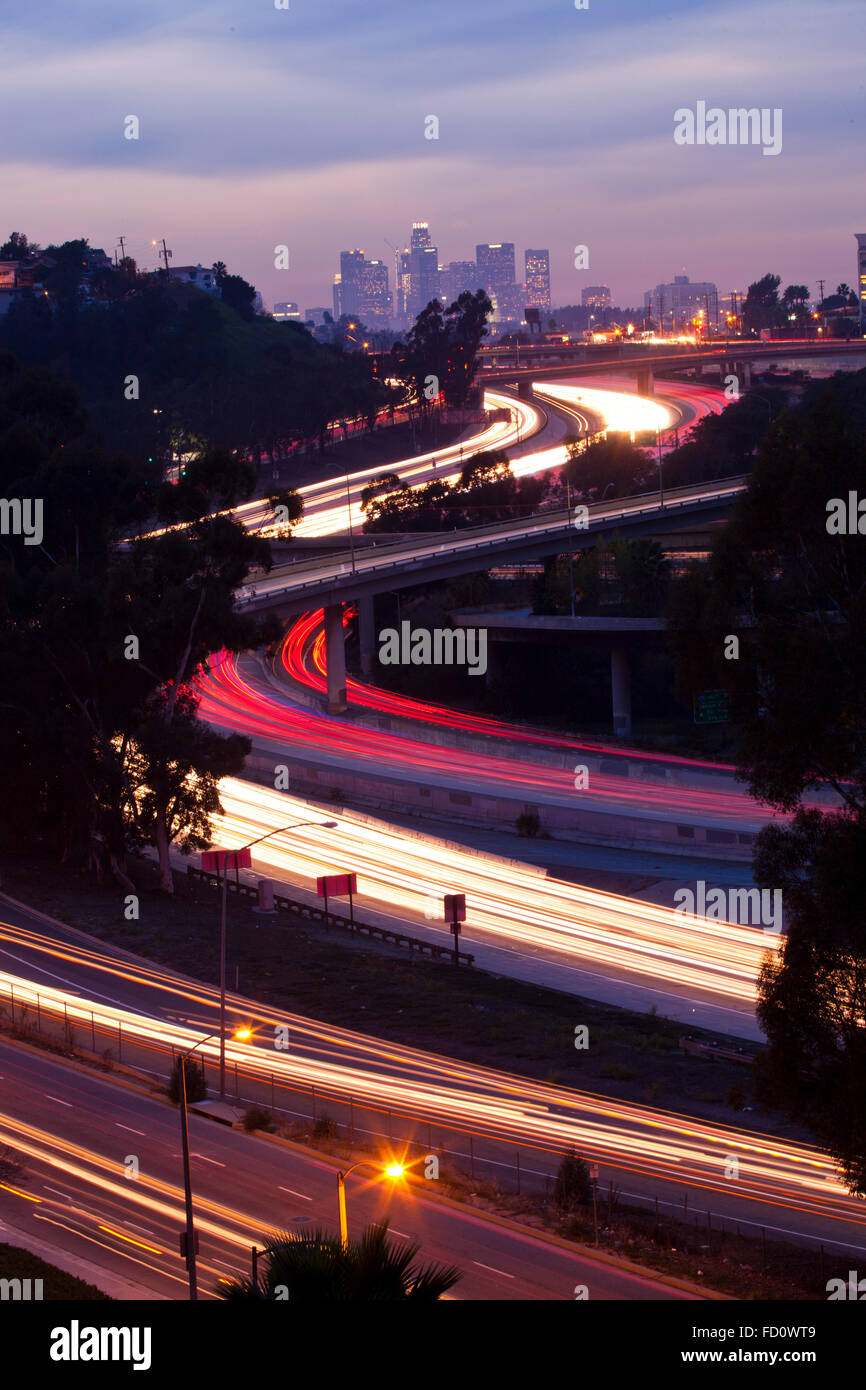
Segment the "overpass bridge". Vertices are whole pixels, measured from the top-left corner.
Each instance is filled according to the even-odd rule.
[[[696,522],[707,524],[724,520],[746,485],[745,477],[737,477],[656,493],[592,504],[587,508],[558,509],[507,522],[449,533],[426,533],[354,550],[304,558],[246,582],[236,596],[247,612],[274,613],[286,620],[318,606],[325,609],[326,658],[329,712],[340,713],[347,709],[343,617],[343,603],[358,604],[362,654],[375,646],[372,596],[403,586],[439,581],[491,567],[498,561],[518,563],[594,546],[601,537],[615,531],[629,538],[694,529]]]
[[[866,362],[866,341],[822,340],[750,341],[734,340],[718,346],[695,349],[685,347],[660,353],[635,344],[623,344],[614,354],[607,350],[599,357],[584,345],[558,345],[486,350],[491,354],[504,354],[493,359],[483,356],[477,379],[481,385],[514,384],[522,399],[531,399],[533,385],[542,369],[544,380],[628,372],[637,376],[639,394],[652,394],[655,373],[693,369],[701,373],[705,367],[718,367],[722,378],[730,374],[736,375],[743,387],[748,386],[751,363],[776,361],[787,357],[822,358],[829,356],[862,356]],[[572,361],[553,366],[553,360],[571,356]]]

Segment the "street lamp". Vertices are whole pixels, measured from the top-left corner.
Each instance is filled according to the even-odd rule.
[[[369,1160],[361,1160],[344,1172],[340,1170],[337,1175],[338,1187],[338,1204],[341,1244],[344,1250],[348,1245],[348,1234],[345,1191],[345,1178],[357,1168],[364,1165]],[[395,1181],[401,1177],[406,1171],[405,1166],[397,1162],[392,1162],[382,1168],[384,1175]]]
[[[660,427],[657,427],[657,440],[658,462],[660,501],[660,507],[663,508],[664,504],[663,479],[663,460],[661,444],[661,436]]]
[[[354,541],[351,511],[351,502],[349,476],[347,472],[346,477],[347,507],[347,511],[352,561],[352,572],[355,573],[355,560]]]
[[[336,828],[337,823],[333,821],[326,822],[298,822],[276,829],[233,851],[218,851],[221,880],[220,970],[220,1100],[225,1102],[225,1015],[226,993],[226,931],[227,909],[227,876],[229,859],[234,859],[237,869],[237,859],[245,851],[273,836],[295,828],[310,826],[329,829]]]
[[[197,1275],[195,1259],[195,1235],[193,1215],[188,1128],[188,1113],[186,1079],[186,1062],[199,1047],[217,1035],[211,1034],[201,1039],[192,1048],[179,1053],[181,1131],[182,1143],[186,1223],[185,1240],[185,1256],[188,1272],[190,1300],[197,1301]],[[234,1035],[239,1041],[251,1037],[250,1029],[237,1029]]]

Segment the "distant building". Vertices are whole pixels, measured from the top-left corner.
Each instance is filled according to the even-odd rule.
[[[474,294],[481,286],[476,261],[452,261],[446,266],[440,266],[440,283],[443,303],[453,303],[461,293],[467,291]]]
[[[476,263],[481,285],[490,293],[495,293],[515,284],[515,266],[514,243],[500,243],[496,244],[480,244],[476,246]]]
[[[296,302],[285,302],[275,303],[273,309],[273,318],[279,321],[289,321],[300,322],[300,313]]]
[[[364,322],[370,320],[384,322],[390,314],[389,274],[387,265],[382,260],[368,260],[361,249],[342,252],[340,258],[340,271],[334,281],[334,316],[338,319],[341,315],[356,316]]]
[[[389,274],[387,265],[381,260],[365,260],[360,273],[359,314],[362,321],[372,326],[381,325],[387,322],[391,311],[391,297],[389,289]]]
[[[170,279],[194,285],[195,287],[218,297],[221,292],[216,282],[216,278],[212,269],[203,267],[200,263],[196,265],[178,266],[172,265],[168,273]]]
[[[362,269],[366,261],[363,250],[356,249],[351,251],[343,251],[340,255],[340,313],[347,315],[360,315],[360,305],[362,289]]]
[[[719,317],[719,304],[717,286],[711,282],[691,282],[686,274],[674,276],[673,282],[657,285],[654,290],[646,292],[644,299],[645,305],[660,328],[666,331],[678,331],[691,329],[692,319],[703,310],[705,324],[717,326]]]
[[[583,307],[598,309],[607,309],[612,307],[612,299],[610,287],[603,285],[583,287],[581,294],[581,303]]]
[[[550,279],[550,258],[548,249],[526,249],[525,256],[526,305],[542,309],[549,310],[551,306]]]
[[[862,337],[864,331],[864,300],[866,300],[866,233],[855,235],[857,242],[857,292],[859,299],[859,330]]]
[[[317,307],[309,308],[304,311],[303,321],[306,323],[312,322],[315,326],[320,326],[325,323],[325,313],[331,314],[332,311],[318,305]]]

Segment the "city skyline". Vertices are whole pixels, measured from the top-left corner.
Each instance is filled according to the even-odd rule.
[[[345,3],[249,15],[220,6],[201,12],[160,3],[142,14],[92,6],[84,20],[52,5],[31,17],[16,15],[5,22],[7,126],[18,133],[2,164],[7,220],[42,243],[68,237],[68,208],[75,205],[80,228],[109,250],[121,233],[145,264],[152,239],[165,236],[178,261],[208,264],[219,258],[257,284],[266,302],[327,303],[336,258],[349,244],[390,265],[389,247],[416,217],[431,222],[443,263],[466,257],[475,241],[507,237],[522,247],[550,247],[553,303],[578,303],[585,284],[612,283],[621,302],[638,304],[648,286],[681,271],[708,276],[727,292],[773,269],[785,282],[852,281],[850,227],[862,221],[861,198],[854,179],[859,8],[849,3],[742,6],[720,14],[684,0],[653,16],[635,3],[578,11],[547,3],[532,12],[532,47],[527,53],[525,9],[514,4],[441,5],[433,38],[426,19],[386,0],[373,17]],[[784,146],[778,158],[767,160],[754,148],[680,147],[673,140],[675,111],[706,97],[708,103],[784,110]],[[273,246],[289,246],[291,269],[275,270]],[[138,141],[124,138],[123,122],[132,113],[141,121]],[[589,246],[587,269],[573,270],[573,247]],[[712,82],[694,76],[711,53]],[[750,35],[750,63],[742,63],[743,34]]]

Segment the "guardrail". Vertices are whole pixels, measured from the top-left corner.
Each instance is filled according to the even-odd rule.
[[[384,563],[355,565],[352,574],[357,578],[366,578],[385,570],[416,570],[448,549],[449,555],[474,555],[482,550],[493,549],[501,541],[526,541],[561,530],[567,534],[571,527],[570,515],[565,513],[566,518],[520,531],[500,531],[477,541],[456,545],[445,543],[437,548],[424,550],[417,555],[408,555],[401,566],[388,559]],[[590,517],[587,531],[598,530],[631,517],[640,517],[656,512],[663,516],[682,511],[686,506],[701,510],[701,503],[719,503],[739,495],[745,480],[731,480],[733,486],[680,499],[672,492],[666,494],[663,507],[656,502]],[[353,552],[338,550],[329,559],[330,564],[322,564],[322,573],[313,578],[254,595],[248,602],[277,598],[287,592],[300,595],[309,588],[321,588],[322,582],[340,579],[334,567],[341,562],[348,568]],[[391,549],[403,549],[403,542],[395,542]],[[460,535],[472,534],[465,531]]]
[[[363,935],[382,942],[429,954],[434,959],[446,958],[454,962],[455,954],[453,946],[436,943],[388,928],[380,927],[338,914],[309,903],[305,903],[282,894],[274,893],[275,908],[325,925],[327,930],[332,926],[359,935]],[[189,865],[186,874],[212,886],[220,886],[221,875]],[[227,878],[227,888],[238,896],[258,898],[256,886]],[[458,949],[455,963],[472,966],[474,954]]]

